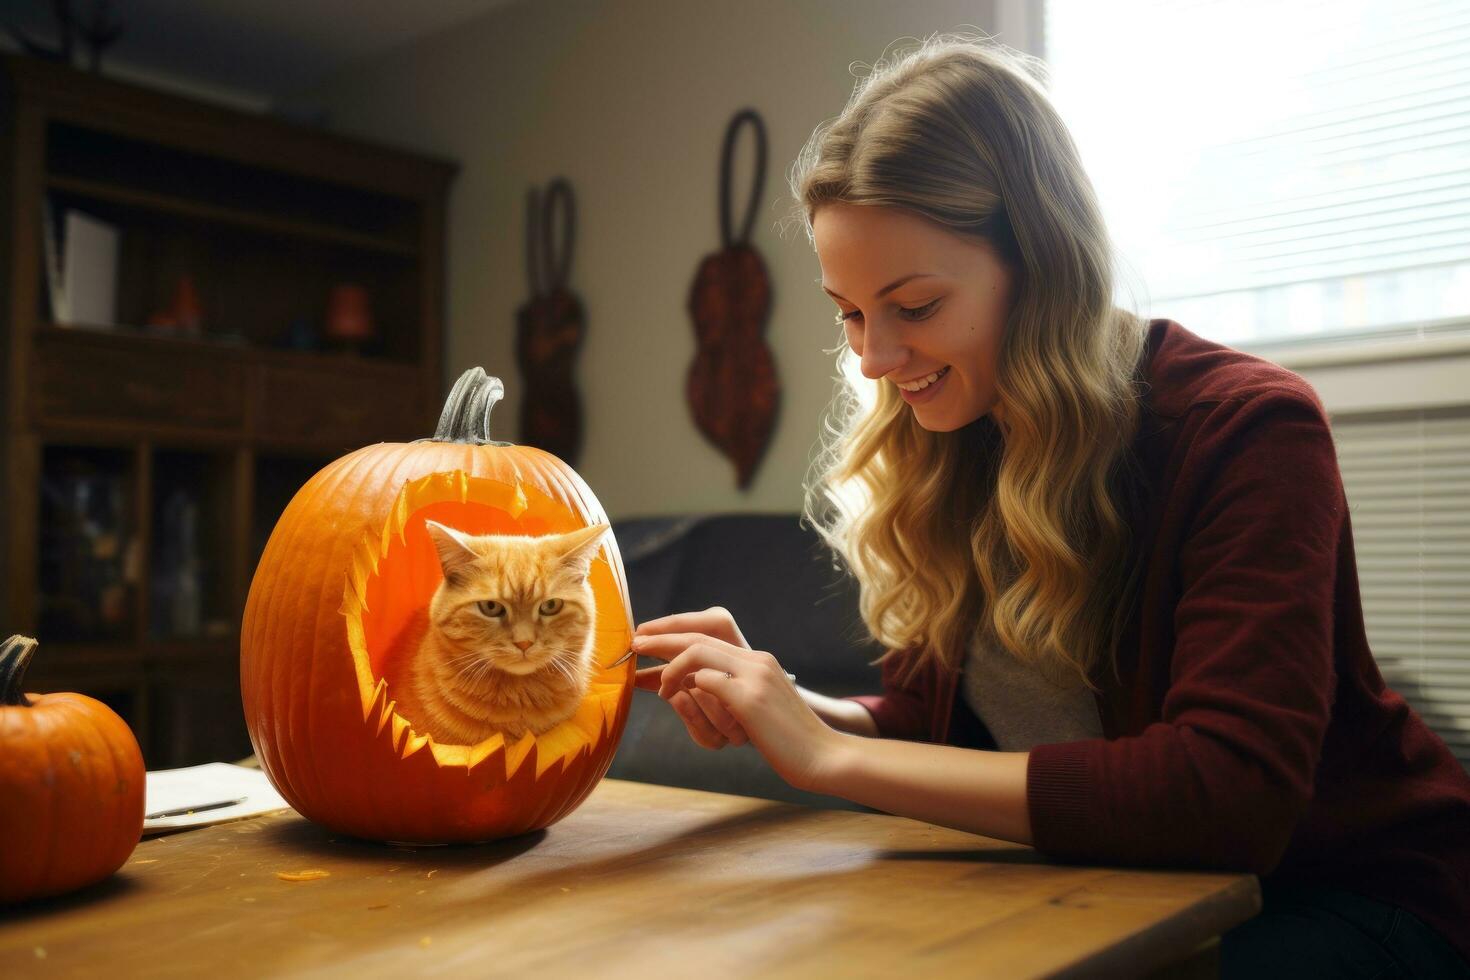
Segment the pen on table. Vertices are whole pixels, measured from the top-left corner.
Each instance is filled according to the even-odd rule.
[[[144,819],[155,819],[173,816],[181,816],[204,811],[218,809],[236,805],[245,802],[245,798],[226,800],[156,812],[146,815]]]

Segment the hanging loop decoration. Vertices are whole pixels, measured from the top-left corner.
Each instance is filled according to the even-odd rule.
[[[744,245],[748,243],[758,206],[764,187],[767,156],[766,133],[764,123],[754,109],[745,109],[735,115],[728,125],[725,135],[720,171],[719,206],[722,244],[726,249],[736,244]],[[738,237],[731,238],[731,166],[733,150],[741,125],[746,122],[750,123],[754,130],[756,141],[756,160],[754,170],[754,188],[749,200]]]
[[[541,245],[541,227],[543,222],[540,194],[534,186],[527,191],[526,220],[526,258],[528,282],[532,297],[540,297],[543,293],[543,284],[542,267],[545,263]]]
[[[780,395],[773,354],[764,337],[770,310],[771,286],[764,262],[749,240],[764,188],[767,135],[758,113],[747,108],[736,113],[726,129],[719,176],[719,201],[722,247],[701,259],[687,302],[698,345],[686,377],[686,398],[698,430],[735,465],[738,488],[747,490],[769,443],[776,420]],[[755,185],[737,235],[732,229],[731,198],[731,162],[740,129],[747,122],[755,129],[756,144]]]
[[[535,187],[528,196],[527,263],[531,272],[532,296],[517,312],[515,348],[517,364],[524,382],[520,415],[520,443],[547,451],[574,466],[581,446],[581,401],[573,376],[575,358],[586,333],[586,318],[579,299],[570,289],[569,280],[575,235],[575,204],[571,183],[560,176],[538,191]]]
[[[554,291],[564,288],[568,279],[572,258],[575,234],[575,201],[570,183],[564,178],[556,178],[549,186],[543,207],[542,215],[541,244],[548,291]],[[561,214],[561,240],[559,249],[553,234],[553,221],[559,205]]]

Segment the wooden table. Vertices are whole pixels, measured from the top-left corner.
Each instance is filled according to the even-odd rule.
[[[1258,882],[1252,875],[1122,870],[1049,864],[1029,848],[897,817],[808,807],[608,779],[571,816],[543,831],[483,846],[408,849],[368,843],[332,834],[289,811],[143,841],[123,869],[108,882],[71,896],[0,913],[0,972],[7,976],[163,977],[400,976],[627,977],[1032,976],[1212,975],[1219,935],[1259,910]],[[318,869],[329,876],[288,882],[276,874]]]

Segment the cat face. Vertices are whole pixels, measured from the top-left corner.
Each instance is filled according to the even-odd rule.
[[[499,535],[472,536],[430,520],[425,525],[437,551],[445,578],[430,603],[430,627],[438,632],[442,647],[454,657],[456,666],[475,665],[477,656],[485,665],[515,675],[528,675],[547,668],[571,675],[589,655],[596,606],[587,573],[609,525],[601,524],[564,534],[539,536]]]

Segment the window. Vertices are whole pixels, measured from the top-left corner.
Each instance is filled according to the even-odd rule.
[[[1148,316],[1167,317],[1212,340],[1247,349],[1317,340],[1432,334],[1470,328],[1470,6],[1460,0],[1406,0],[1389,6],[1356,0],[1268,2],[1264,0],[1044,0],[1043,33],[1052,97],[1076,140],[1124,263],[1117,301]]]
[[[1334,420],[1334,437],[1350,510],[1364,616],[1370,646],[1387,685],[1402,695],[1444,740],[1464,765],[1470,769],[1470,592],[1470,416],[1462,411],[1422,411],[1368,414]]]

